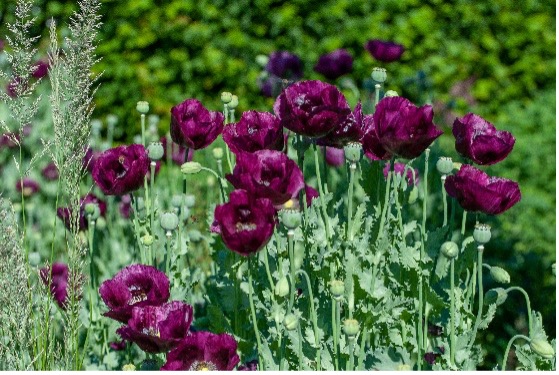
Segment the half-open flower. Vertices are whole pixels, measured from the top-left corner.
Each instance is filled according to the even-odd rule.
[[[214,334],[210,332],[202,331],[192,333],[183,339],[176,348],[170,351],[167,355],[167,361],[160,370],[175,371],[229,371],[233,370],[240,360],[236,352],[237,348],[237,343],[233,337],[225,333],[219,334]]]
[[[133,307],[132,311],[132,315],[127,325],[120,328],[116,332],[124,339],[136,343],[143,351],[150,353],[159,353],[167,351],[177,345],[183,338],[187,336],[193,317],[193,310],[191,305],[178,301],[173,301],[164,305],[156,306]]]
[[[223,129],[224,117],[222,112],[210,111],[203,106],[202,103],[195,99],[188,99],[171,108],[171,127],[170,131],[172,140],[178,144],[196,150],[205,148],[213,142],[221,133]]]
[[[239,122],[227,125],[224,129],[223,134],[224,141],[235,154],[242,152],[253,152],[266,149],[277,150],[281,151],[284,145],[283,138],[283,129],[278,118],[274,114],[266,112],[259,112],[251,110],[243,113]]]
[[[338,167],[344,165],[345,161],[345,154],[343,149],[336,148],[332,147],[325,147],[324,155],[326,163],[331,166]]]
[[[393,42],[375,39],[367,41],[365,45],[365,49],[377,60],[383,62],[391,62],[396,61],[400,59],[405,50],[404,46]]]
[[[236,190],[231,192],[229,202],[216,207],[214,214],[214,219],[215,231],[219,231],[226,246],[231,250],[243,256],[248,256],[260,250],[270,239],[274,231],[276,224],[276,211],[271,201],[265,198],[255,198],[245,190]]]
[[[242,153],[237,156],[237,163],[232,174],[228,174],[226,177],[236,189],[243,189],[256,196],[270,199],[274,205],[281,205],[290,199],[296,197],[298,193],[304,186],[303,174],[295,162],[279,151],[267,150],[262,150],[251,153]]]
[[[51,267],[47,267],[41,268],[39,273],[42,281],[45,285],[50,285],[49,289],[53,297],[61,309],[65,309],[68,292],[67,290],[68,286],[68,282],[69,270],[66,264],[59,262],[54,262]]]
[[[154,306],[160,305],[164,303],[169,299],[170,293],[170,285],[167,276],[162,272],[151,266],[138,264],[134,264],[126,267],[117,273],[113,278],[102,283],[99,289],[100,295],[104,302],[111,309],[103,315],[126,324],[131,317],[133,307]]]
[[[433,111],[431,106],[427,105],[419,108],[403,97],[384,97],[377,106],[375,113],[364,117],[364,135],[362,139],[363,148],[367,157],[374,160],[389,159],[393,156],[398,156],[408,159],[416,158],[438,137],[444,133],[433,124]]]
[[[503,178],[495,177],[491,177],[482,171],[468,165],[462,165],[457,174],[447,177],[445,184],[445,188],[449,196],[457,199],[459,204],[466,210],[472,212],[481,212],[492,215],[496,215],[502,213],[510,208],[521,199],[521,193],[516,182]]]
[[[40,60],[33,64],[33,71],[32,76],[37,79],[45,77],[48,73],[49,67],[50,67],[49,62],[48,60]]]
[[[341,92],[334,86],[330,84],[314,80],[316,81],[304,81],[293,84],[286,89],[279,95],[274,104],[274,111],[280,119],[282,126],[299,134],[315,138],[322,137],[337,128],[341,122],[345,121],[351,111],[345,98]]]
[[[353,66],[353,59],[347,50],[343,49],[337,49],[337,50],[321,56],[318,61],[314,68],[315,71],[325,76],[326,78],[334,80],[347,73],[351,73]]]
[[[455,119],[452,131],[456,139],[455,147],[458,153],[480,165],[489,165],[494,164],[506,158],[512,150],[515,143],[515,139],[510,132],[504,131],[498,131],[492,124],[481,117],[472,113],[468,113],[464,117]]]
[[[106,202],[102,200],[92,193],[90,193],[80,199],[80,203],[79,218],[78,227],[80,231],[85,231],[88,227],[88,221],[85,212],[85,206],[89,203],[93,203],[97,204],[99,208],[99,212],[100,216],[105,216],[107,207]],[[72,212],[70,207],[59,207],[57,210],[57,215],[64,223],[68,230],[71,230],[71,216]]]
[[[16,190],[21,193],[26,197],[30,197],[36,193],[40,190],[39,184],[34,180],[30,178],[26,177],[25,176],[22,180],[18,180],[16,183]]]

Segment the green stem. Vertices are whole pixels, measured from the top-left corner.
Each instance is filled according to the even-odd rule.
[[[354,346],[355,338],[351,338],[347,341],[349,341],[349,348],[348,346],[349,352],[349,360],[346,365],[346,371],[353,371],[354,369]]]
[[[155,161],[151,161],[150,166],[150,235],[154,235],[154,215],[155,211],[154,206],[155,206],[154,187],[154,183],[155,173],[156,163]]]
[[[297,327],[298,339],[298,371],[301,371],[302,367],[302,360],[303,356],[302,351],[302,342],[303,340],[301,330],[301,326],[300,321]]]
[[[478,248],[477,267],[478,281],[477,279],[478,287],[478,311],[472,334],[469,345],[470,348],[474,344],[478,329],[481,322],[482,315],[483,311],[483,302],[484,298],[483,291],[483,281],[482,277],[483,263],[483,254],[484,246],[479,244]]]
[[[450,345],[450,358],[451,366],[455,366],[455,339],[456,341],[455,332],[455,295],[454,291],[455,285],[455,260],[456,259],[452,258],[450,268],[450,286],[451,308]]]
[[[358,371],[362,371],[364,368],[365,348],[366,343],[369,333],[367,330],[363,330],[363,334],[362,334],[360,347],[359,351],[359,355],[358,359],[357,368]],[[405,343],[405,338],[404,340],[404,345]]]
[[[463,214],[461,228],[461,235],[463,240],[464,234],[465,236],[465,231],[467,216],[467,211],[465,210],[464,209]]]
[[[294,297],[296,292],[295,287],[295,271],[294,248],[294,234],[293,230],[289,230],[287,234],[288,240],[288,248],[290,267],[290,280],[291,278],[290,287],[290,295],[289,299],[288,312],[291,312],[294,302]]]
[[[528,317],[529,327],[529,331],[530,337],[533,337],[532,333],[533,326],[531,305],[529,297],[527,293],[523,288],[517,286],[513,286],[508,288],[504,291],[507,293],[514,290],[521,292],[524,296],[526,301]]]
[[[441,176],[441,182],[442,182],[441,186],[443,201],[443,226],[444,228],[447,224],[447,196],[445,186],[446,175],[442,175],[444,176]]]
[[[379,228],[376,240],[375,242],[377,242],[383,234],[384,225],[387,212],[389,203],[390,189],[393,174],[391,169],[390,168],[387,178],[386,187],[385,192],[384,203],[381,214]]]
[[[146,145],[145,134],[145,114],[141,114],[141,138],[142,144],[145,148]]]
[[[164,260],[165,267],[164,272],[168,275],[170,265],[171,245],[171,237],[172,235],[170,231],[167,231],[166,236],[166,251],[165,255]]]
[[[340,359],[339,357],[341,352],[341,346],[339,341],[339,337],[341,337],[341,310],[340,301],[336,301],[336,312],[335,310],[336,316],[336,331],[337,329],[336,335],[338,338],[338,346],[337,350],[338,356],[338,362],[340,366]]]
[[[375,109],[380,100],[380,91],[381,85],[379,84],[375,84],[375,96],[374,105]]]
[[[320,168],[319,164],[317,147],[316,143],[313,143],[313,147],[315,163],[315,167],[316,171],[318,187],[319,189],[321,209],[323,217],[325,228],[326,238],[328,250],[331,250],[330,239],[331,238],[330,231],[330,226],[329,219],[326,208],[326,204],[324,198],[324,190],[322,184],[320,173]]]
[[[422,211],[421,240],[419,266],[419,285],[418,289],[419,299],[418,339],[418,358],[420,359],[418,362],[418,370],[421,370],[421,365],[422,353],[424,348],[423,336],[424,338],[423,327],[423,263],[425,255],[425,243],[427,239],[425,230],[427,209],[428,189],[428,169],[429,165],[428,163],[430,151],[427,147],[425,151],[425,159],[424,184],[424,191]]]
[[[400,231],[402,236],[402,240],[403,240],[405,244],[405,237],[403,224],[402,219],[402,212],[401,205],[399,200],[399,196],[398,187],[396,183],[393,183],[394,197],[394,199],[396,207],[398,223]],[[393,164],[391,161],[391,169],[393,174],[395,175],[395,171],[393,171]],[[402,177],[403,179],[406,174],[405,170],[403,174],[402,173]]]
[[[257,324],[256,315],[253,298],[254,298],[253,293],[252,271],[251,267],[251,258],[248,259],[249,265],[248,269],[249,297],[249,301],[254,331],[256,338],[257,343],[258,359],[258,369],[262,371],[264,370],[263,365],[263,360],[261,356],[262,351],[261,348],[261,340],[260,335]]]
[[[311,319],[313,326],[315,342],[315,346],[317,350],[317,366],[316,370],[319,371],[321,370],[321,344],[319,341],[319,334],[317,320],[317,313],[315,308],[311,282],[309,277],[307,273],[303,270],[299,270],[296,274],[302,274],[306,279],[309,296],[310,304],[310,311]]]
[[[354,181],[355,170],[356,168],[356,163],[352,162],[349,167],[349,176],[348,199],[347,228],[347,232],[346,237],[350,243],[353,239],[351,228],[352,224],[353,203]]]
[[[275,287],[271,273],[269,264],[268,255],[268,249],[266,245],[265,251],[260,252],[264,260],[264,263],[268,280],[269,281],[272,299],[274,299],[274,295],[273,291]]]
[[[506,365],[509,353],[510,350],[512,345],[515,340],[521,338],[529,342],[531,341],[529,338],[524,335],[519,334],[514,336],[509,340],[509,341],[506,348],[502,363],[501,370],[501,371],[505,371],[506,369]]]

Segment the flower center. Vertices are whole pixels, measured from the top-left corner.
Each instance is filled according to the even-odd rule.
[[[252,223],[247,223],[237,222],[236,225],[236,231],[237,233],[243,231],[252,231],[256,229],[257,228],[256,224]]]
[[[160,337],[160,333],[158,329],[155,327],[147,327],[149,328],[144,328],[142,329],[142,333],[153,337]]]
[[[129,287],[129,290],[131,294],[131,298],[129,302],[129,305],[133,305],[140,302],[147,300],[147,296],[145,292],[140,288],[137,286],[133,285]]]
[[[218,369],[217,368],[213,363],[204,361],[194,361],[190,367],[188,371],[215,371]]]

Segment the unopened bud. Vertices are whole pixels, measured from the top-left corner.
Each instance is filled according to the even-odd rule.
[[[440,250],[443,255],[449,259],[453,259],[457,257],[459,253],[459,249],[457,244],[451,241],[446,241],[448,242],[445,242],[441,245]]]
[[[149,157],[151,161],[156,161],[160,160],[163,156],[164,152],[164,150],[163,146],[161,142],[151,142],[147,148]]]
[[[497,282],[502,284],[506,284],[510,283],[510,276],[508,272],[502,268],[498,267],[494,266],[496,267],[491,267],[490,272],[491,277]]]
[[[417,187],[414,185],[411,190],[408,198],[408,202],[409,204],[413,204],[417,201],[419,193]]]
[[[162,214],[161,215],[160,220],[160,224],[163,229],[167,231],[172,231],[176,229],[178,227],[179,223],[179,219],[177,215],[175,213],[171,212],[166,212]]]
[[[221,95],[221,101],[225,104],[227,104],[231,102],[232,101],[232,97],[233,95],[229,92],[222,92]]]
[[[541,356],[546,359],[552,359],[555,355],[555,351],[553,347],[546,341],[548,340],[539,339],[535,339],[530,341],[530,348],[537,354]]]
[[[236,95],[232,95],[231,101],[228,103],[228,107],[232,109],[235,109],[238,105],[239,104],[238,97]]]
[[[181,208],[181,207],[183,203],[183,196],[179,194],[175,194],[177,195],[173,195],[171,199],[171,206],[175,208]]]
[[[298,325],[298,318],[296,315],[292,314],[287,314],[284,319],[283,324],[286,330],[291,331],[296,329]]]
[[[143,236],[142,235],[141,240],[143,245],[147,247],[151,246],[152,245],[154,241],[154,237],[148,234],[147,234]]]
[[[375,82],[382,83],[386,81],[387,76],[386,69],[382,68],[374,67],[371,76]]]
[[[195,205],[195,196],[193,195],[187,195],[183,198],[185,199],[185,203],[186,207],[191,208]]]
[[[436,164],[436,167],[439,172],[443,175],[447,175],[451,173],[454,167],[452,159],[448,157],[440,157]]]
[[[212,153],[215,159],[220,160],[223,158],[224,154],[223,149],[219,147],[217,147],[212,150]]]
[[[263,67],[265,67],[267,64],[269,60],[269,57],[265,55],[257,55],[255,61],[256,59],[257,64],[258,64]]]
[[[142,114],[147,114],[149,111],[149,103],[146,101],[140,101],[138,102],[137,103],[137,108],[136,106],[137,111],[141,113]]]
[[[484,304],[487,305],[496,304],[497,306],[503,304],[506,300],[508,296],[507,292],[502,288],[493,288],[495,289],[490,289],[485,295],[484,300]]]
[[[412,369],[410,365],[406,364],[400,364],[396,367],[396,371],[411,371]]]
[[[201,164],[197,162],[185,162],[185,163],[181,165],[181,172],[184,174],[195,174],[200,172],[202,168]]]
[[[491,228],[489,225],[483,224],[476,224],[473,234],[474,239],[478,244],[483,245],[487,243],[488,243],[491,238]]]
[[[289,284],[287,279],[288,278],[284,276],[276,283],[274,291],[275,291],[275,294],[281,297],[284,297],[289,294]]]
[[[349,338],[353,338],[358,334],[359,330],[359,324],[357,320],[351,319],[346,319],[343,323],[343,330],[346,335]]]

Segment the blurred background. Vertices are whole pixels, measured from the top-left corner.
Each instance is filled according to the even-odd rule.
[[[370,73],[375,66],[387,68],[388,78],[384,85],[418,104],[430,103],[435,107],[436,123],[447,133],[438,142],[437,153],[456,157],[451,127],[455,117],[474,112],[495,124],[498,129],[511,131],[517,140],[514,150],[506,160],[485,170],[489,173],[519,181],[522,201],[501,217],[490,219],[495,234],[485,255],[487,263],[505,268],[511,275],[511,283],[523,286],[531,297],[533,308],[543,313],[545,330],[554,338],[556,329],[556,287],[552,266],[556,257],[555,175],[556,73],[556,29],[555,2],[550,0],[499,0],[476,2],[465,0],[386,0],[374,2],[369,0],[298,0],[289,2],[268,0],[209,1],[161,0],[101,0],[103,17],[98,50],[101,59],[95,70],[102,74],[96,98],[95,117],[106,123],[107,114],[115,114],[119,119],[114,135],[116,141],[129,142],[138,131],[136,101],[143,100],[150,102],[150,112],[161,116],[160,136],[168,132],[170,108],[188,98],[198,98],[208,109],[221,110],[220,92],[229,91],[239,96],[238,113],[248,109],[271,110],[275,98],[263,96],[259,84],[264,68],[260,57],[282,49],[298,55],[303,63],[303,79],[326,79],[312,69],[321,55],[344,47],[354,58],[353,71],[334,82],[343,89],[352,105],[358,100],[351,87],[357,87],[364,96],[371,90]],[[508,301],[498,309],[497,318],[483,336],[487,351],[487,363],[494,363],[502,354],[509,338],[516,332],[528,332],[523,295],[511,294]],[[35,0],[37,22],[33,33],[41,35],[37,59],[46,59],[49,19],[55,19],[65,35],[64,24],[75,8],[75,1]],[[378,62],[363,47],[371,38],[401,43],[406,49],[400,60],[389,63]],[[6,23],[12,20],[16,1],[0,1],[0,39],[6,34]],[[496,287],[488,278],[486,288]]]

